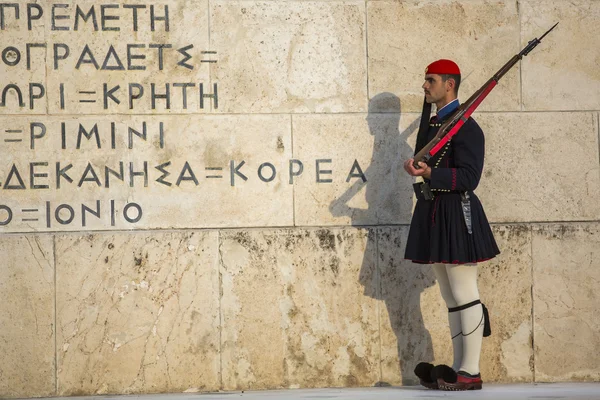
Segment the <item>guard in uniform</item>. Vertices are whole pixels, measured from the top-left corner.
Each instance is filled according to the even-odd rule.
[[[424,180],[415,184],[417,200],[412,219],[404,257],[419,264],[432,264],[441,292],[448,308],[448,315],[454,354],[453,366],[435,366],[421,362],[414,370],[423,385],[430,388],[448,390],[464,390],[481,389],[482,385],[479,367],[482,337],[490,334],[489,321],[486,308],[480,301],[477,285],[477,265],[498,255],[499,251],[481,203],[474,191],[479,184],[484,164],[484,133],[475,121],[470,117],[455,136],[437,153],[425,163],[420,163],[420,168],[414,168],[412,158],[403,163],[406,173]],[[417,139],[415,153],[433,139],[440,127],[460,106],[457,97],[460,84],[460,71],[458,66],[450,60],[437,60],[427,67],[423,86],[425,97],[422,119]],[[429,120],[432,104],[436,104],[437,114]]]

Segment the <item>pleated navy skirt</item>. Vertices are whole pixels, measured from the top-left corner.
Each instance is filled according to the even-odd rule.
[[[437,195],[432,201],[418,200],[413,215],[405,252],[405,258],[416,263],[427,264],[435,263],[456,264],[477,263],[491,259],[500,253],[481,203],[474,193],[470,193],[472,224],[472,234],[468,233],[462,210],[460,193],[445,193]]]

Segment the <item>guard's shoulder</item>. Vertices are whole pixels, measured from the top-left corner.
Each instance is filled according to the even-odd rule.
[[[470,116],[464,125],[467,129],[471,129],[483,133],[482,129],[481,128],[474,118],[471,117]]]
[[[465,136],[483,136],[483,131],[477,122],[471,117],[470,116],[461,129],[464,133],[465,131]]]
[[[464,143],[478,143],[484,141],[484,135],[482,129],[474,119],[470,117],[463,125],[458,133],[453,140],[457,140],[457,142]]]

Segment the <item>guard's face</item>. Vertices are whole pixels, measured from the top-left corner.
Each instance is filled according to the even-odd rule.
[[[443,82],[441,76],[436,74],[426,74],[424,83],[421,87],[424,89],[425,97],[427,103],[435,103],[441,100],[446,96],[448,89],[447,85],[448,81]]]

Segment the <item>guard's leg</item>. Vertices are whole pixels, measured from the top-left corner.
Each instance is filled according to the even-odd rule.
[[[452,338],[453,348],[453,367],[457,372],[461,364],[463,350],[462,347],[462,338],[460,317],[460,313],[449,313],[449,318],[450,330]],[[447,307],[454,307],[457,305],[454,299],[446,270],[445,265],[441,264],[434,264],[433,269],[439,285],[442,297],[445,302]],[[419,377],[421,385],[431,389],[439,389],[437,377],[433,373],[434,365],[426,362],[420,362],[414,370],[415,374]],[[443,365],[449,369],[450,367]]]
[[[448,317],[453,349],[453,363],[452,367],[457,373],[460,367],[461,367],[463,354],[463,340],[462,333],[461,316],[460,312],[450,312],[449,310]],[[440,288],[441,295],[445,302],[448,309],[450,309],[458,306],[453,294],[445,264],[434,264],[433,269]]]
[[[482,388],[482,382],[479,370],[479,361],[485,321],[485,315],[480,301],[477,285],[477,266],[463,266],[446,266],[450,287],[457,306],[449,308],[449,313],[459,313],[461,320],[463,347],[463,353],[462,362],[458,372],[443,366],[435,367],[432,373],[437,379],[439,388],[443,390],[476,390]]]
[[[478,270],[476,266],[469,266],[459,265],[457,266],[446,266],[448,278],[453,295],[457,305],[452,308],[453,313],[459,313],[461,320],[463,348],[463,355],[460,370],[473,375],[479,374],[479,364],[485,319],[479,295],[477,283]]]

